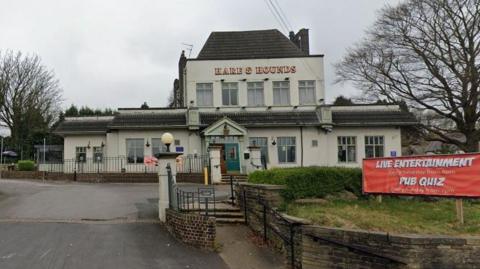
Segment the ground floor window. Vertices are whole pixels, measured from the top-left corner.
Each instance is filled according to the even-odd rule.
[[[142,138],[140,139],[126,139],[127,155],[127,162],[130,163],[143,163],[144,155],[144,139]]]
[[[338,146],[338,162],[344,163],[349,162],[356,162],[356,137],[352,136],[340,136],[337,138]]]
[[[103,147],[93,147],[93,161],[96,162],[102,162],[103,160]]]
[[[86,162],[86,152],[87,148],[85,147],[76,147],[76,161],[79,162]]]
[[[384,157],[384,137],[382,136],[365,136],[365,157],[368,158],[380,157]]]
[[[292,163],[296,162],[296,138],[294,137],[278,137],[277,145],[278,149],[278,159],[279,163]]]
[[[162,143],[161,138],[153,138],[152,141],[152,155],[155,156],[160,153],[165,152],[166,152],[166,146]]]
[[[261,155],[262,162],[263,164],[268,163],[268,138],[266,137],[250,137],[249,140],[249,145],[252,146],[256,146],[260,147]]]

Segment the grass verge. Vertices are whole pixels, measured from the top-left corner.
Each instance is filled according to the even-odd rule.
[[[417,233],[432,234],[455,235],[480,235],[480,203],[474,202],[464,201],[464,214],[465,224],[461,225],[457,222],[455,208],[455,201],[451,199],[441,199],[437,201],[430,202],[417,199],[409,199],[388,197],[384,197],[383,202],[379,203],[373,199],[367,200],[363,200],[347,201],[339,199],[327,200],[321,204],[310,204],[306,205],[291,203],[286,206],[286,210],[288,214],[310,220],[314,223],[320,225],[325,226],[388,232],[399,233]]]

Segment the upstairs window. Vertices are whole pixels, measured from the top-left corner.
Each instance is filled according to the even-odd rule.
[[[273,84],[273,104],[276,105],[290,105],[290,85],[289,81],[274,81]]]
[[[264,104],[264,83],[262,82],[248,82],[247,84],[248,98],[248,105],[251,106],[263,106]]]
[[[197,106],[209,107],[213,106],[213,84],[211,83],[197,83],[196,87]]]
[[[222,83],[222,104],[225,106],[234,106],[238,105],[238,83],[234,82],[226,82]]]
[[[343,163],[356,162],[356,137],[352,136],[339,136],[338,138],[337,136],[338,148],[338,162]]]
[[[130,163],[143,163],[144,159],[144,139],[142,138],[140,139],[126,139],[127,155],[127,162]]]
[[[384,157],[384,137],[382,136],[365,136],[365,157],[368,158],[380,157]]]
[[[316,104],[315,87],[315,81],[313,80],[306,80],[304,81],[299,81],[299,101],[300,105],[312,105]]]

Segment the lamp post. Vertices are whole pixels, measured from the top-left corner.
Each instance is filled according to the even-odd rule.
[[[172,134],[167,132],[162,135],[161,138],[162,143],[166,145],[166,152],[170,152],[170,145],[173,143],[174,139]]]

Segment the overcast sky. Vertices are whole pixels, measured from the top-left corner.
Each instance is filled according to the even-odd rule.
[[[68,0],[1,0],[0,17],[0,50],[10,49],[39,55],[45,65],[54,70],[63,88],[64,108],[72,104],[96,107],[138,107],[145,101],[151,106],[165,106],[177,72],[177,63],[181,50],[186,48],[182,43],[193,44],[192,58],[196,56],[211,31],[267,29],[277,28],[286,34],[269,10],[265,1],[257,0],[203,0],[177,1],[141,0]],[[277,0],[295,31],[304,27],[310,29],[310,51],[314,54],[325,54],[327,100],[331,101],[337,95],[359,95],[358,91],[350,86],[333,85],[334,75],[333,64],[340,60],[345,51],[363,36],[365,29],[375,21],[376,12],[386,4],[395,4],[399,0],[313,0],[309,1],[295,0]]]

